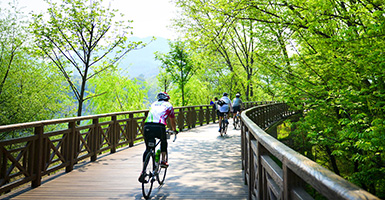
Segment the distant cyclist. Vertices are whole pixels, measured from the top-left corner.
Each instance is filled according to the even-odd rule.
[[[240,98],[241,94],[239,93],[237,93],[236,96],[237,97],[233,99],[232,107],[233,109],[233,120],[234,130],[235,128],[235,122],[234,120],[237,113],[237,112],[241,113],[242,109],[243,102],[242,101]]]
[[[232,105],[231,102],[232,101],[228,98],[228,94],[225,92],[224,94],[223,92],[223,96],[219,101],[218,99],[219,121],[219,133],[221,130],[221,124],[223,120],[225,113],[229,114]],[[228,121],[227,121],[224,123],[228,123]]]
[[[146,146],[146,150],[143,155],[143,161],[144,161],[146,154],[151,150],[149,149],[154,147],[149,147],[149,143],[155,143],[155,137],[161,140],[160,149],[161,147],[161,167],[168,167],[168,163],[166,159],[167,147],[168,143],[167,142],[166,128],[167,122],[166,124],[167,118],[170,118],[171,126],[173,131],[177,133],[176,128],[175,115],[173,107],[169,102],[170,96],[165,92],[160,92],[157,96],[158,101],[154,102],[151,106],[143,128],[144,132],[144,138]]]

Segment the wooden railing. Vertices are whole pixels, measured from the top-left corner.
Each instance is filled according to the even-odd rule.
[[[380,199],[340,177],[329,170],[323,167],[286,146],[265,132],[265,130],[276,122],[296,113],[290,112],[286,104],[282,103],[275,103],[277,104],[262,105],[252,108],[242,113],[242,127],[241,131],[242,137],[242,167],[244,171],[245,181],[249,189],[249,199],[258,199],[262,200],[269,199],[280,199],[284,200],[303,199],[315,199],[304,188],[311,188],[317,190],[318,194],[328,199]]]
[[[109,152],[114,153],[119,147],[128,146],[133,146],[135,143],[143,140],[142,133],[142,128],[149,110],[143,110],[78,117],[49,120],[3,126],[0,126],[0,133],[7,134],[14,132],[24,135],[23,137],[0,141],[0,194],[10,191],[16,187],[31,182],[31,187],[38,187],[41,183],[43,177],[64,169],[68,172],[72,171],[75,164],[88,158],[94,162],[100,154]],[[216,120],[216,114],[210,105],[200,105],[196,106],[177,107],[175,108],[177,126],[179,130],[193,128],[198,125],[208,124]],[[244,104],[246,108],[270,102],[248,102]]]

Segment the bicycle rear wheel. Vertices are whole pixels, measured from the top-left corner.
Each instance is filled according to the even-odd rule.
[[[221,135],[222,137],[225,133],[226,135],[228,125],[227,120],[228,119],[224,119],[223,121],[222,119],[221,128]]]
[[[154,180],[154,176],[153,172],[155,169],[154,157],[152,152],[148,152],[150,153],[147,153],[143,166],[143,172],[145,175],[144,182],[142,182],[142,193],[144,198],[147,199],[148,199],[151,193]]]
[[[236,121],[235,126],[236,124],[236,129],[240,129],[241,123],[240,122],[240,118],[237,114],[236,119]]]
[[[159,167],[157,177],[158,182],[161,186],[164,183],[167,171],[167,168],[165,168]],[[168,161],[168,154],[166,154],[166,161]],[[160,162],[158,163],[159,165],[160,167]]]

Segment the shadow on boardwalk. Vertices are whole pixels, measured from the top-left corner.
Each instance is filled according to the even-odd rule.
[[[160,188],[158,184],[154,182],[154,190],[151,195],[153,199],[247,199],[247,188],[242,178],[240,140],[240,130],[229,130],[233,127],[229,125],[228,137],[220,137],[218,131],[218,124],[212,124],[180,133],[176,142],[169,140],[170,166],[167,173],[165,184]],[[97,161],[90,163],[89,162],[78,165],[72,172],[62,174],[57,177],[46,180],[40,187],[33,189],[26,189],[22,191],[2,196],[5,199],[142,199],[141,186],[137,179],[141,170],[141,164],[142,154],[144,150],[144,143],[133,147],[100,157]]]

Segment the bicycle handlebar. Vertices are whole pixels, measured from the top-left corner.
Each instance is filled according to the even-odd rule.
[[[174,139],[173,141],[174,143],[177,138],[178,131],[167,130],[167,134],[168,133],[176,135],[174,137]]]

